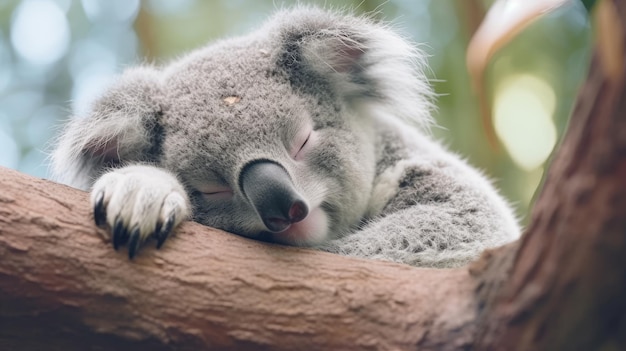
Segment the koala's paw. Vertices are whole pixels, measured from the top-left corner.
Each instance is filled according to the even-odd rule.
[[[108,226],[112,236],[113,245],[116,250],[122,245],[128,244],[128,254],[131,259],[135,256],[139,248],[148,238],[153,237],[157,240],[157,248],[159,248],[178,224],[190,216],[190,207],[187,195],[183,187],[177,179],[168,172],[155,167],[136,165],[114,170],[101,176],[93,186],[91,194],[91,201],[96,225],[101,227]]]

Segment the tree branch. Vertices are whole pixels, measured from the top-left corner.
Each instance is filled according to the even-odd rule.
[[[460,350],[472,341],[476,308],[473,296],[474,281],[466,269],[448,270],[417,269],[402,265],[348,258],[315,251],[261,243],[191,223],[183,224],[176,238],[167,242],[161,250],[147,249],[131,262],[123,252],[114,252],[103,231],[93,225],[86,193],[5,169],[0,171],[0,350],[85,350],[98,349],[133,350],[188,350],[211,349],[238,350],[353,349],[374,350],[407,349],[440,350],[440,345],[457,345],[445,349]]]

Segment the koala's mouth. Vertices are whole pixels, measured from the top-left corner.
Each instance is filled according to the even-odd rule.
[[[285,229],[276,233],[265,232],[263,236],[269,236],[270,241],[283,244],[297,246],[310,246],[318,244],[324,241],[328,235],[328,217],[324,210],[320,207],[316,207],[310,211],[306,218],[298,222],[291,224]]]

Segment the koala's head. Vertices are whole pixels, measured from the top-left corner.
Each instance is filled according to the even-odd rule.
[[[314,244],[339,236],[360,223],[368,206],[376,168],[375,131],[379,116],[427,121],[429,113],[429,87],[420,70],[422,55],[387,28],[368,19],[346,16],[309,8],[300,8],[279,13],[260,29],[247,36],[218,42],[196,51],[161,69],[145,67],[127,71],[113,87],[93,105],[92,124],[101,135],[80,137],[100,142],[84,141],[80,154],[85,155],[85,145],[91,145],[88,158],[81,161],[83,167],[90,167],[91,163],[114,164],[140,161],[154,163],[175,173],[187,188],[194,210],[194,221],[247,236],[296,245]]]

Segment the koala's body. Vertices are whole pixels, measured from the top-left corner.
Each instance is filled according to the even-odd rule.
[[[127,244],[131,259],[145,240],[154,236],[160,246],[176,225],[187,219],[249,237],[291,245],[308,246],[345,255],[388,260],[417,266],[444,267],[459,266],[477,257],[482,250],[514,240],[520,231],[510,208],[483,176],[451,152],[446,151],[424,131],[430,120],[432,91],[423,73],[425,56],[386,26],[368,19],[311,8],[298,8],[279,12],[260,29],[246,36],[224,40],[200,49],[162,68],[141,67],[128,70],[94,103],[88,116],[71,120],[53,154],[53,170],[60,180],[80,188],[90,188],[96,224],[109,226],[115,248]]]

